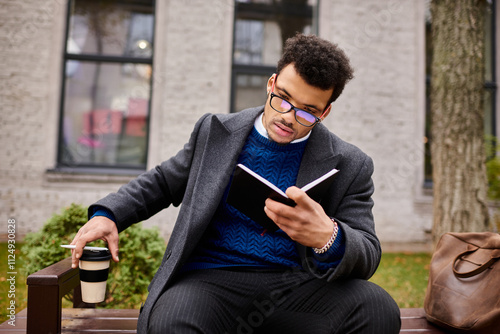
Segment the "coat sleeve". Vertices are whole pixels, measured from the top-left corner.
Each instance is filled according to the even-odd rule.
[[[326,213],[337,221],[343,234],[345,245],[345,251],[341,261],[327,270],[319,270],[315,264],[311,248],[302,249],[305,253],[306,265],[312,273],[319,277],[329,280],[333,280],[345,278],[354,278],[369,279],[378,267],[381,255],[380,243],[375,233],[374,222],[372,211],[373,204],[372,195],[374,191],[372,176],[374,168],[372,159],[363,153],[350,160],[348,168],[354,169],[353,176],[348,180],[342,180],[344,184],[339,184],[333,197],[340,197],[339,204],[327,209]]]
[[[89,207],[89,215],[92,215],[96,207],[104,207],[114,214],[119,233],[131,225],[149,218],[163,209],[171,205],[177,206],[181,204],[185,192],[190,170],[192,160],[195,152],[197,139],[199,131],[204,121],[210,115],[206,114],[197,122],[188,142],[175,156],[139,176],[127,184],[121,187],[116,193],[112,193],[95,203]]]

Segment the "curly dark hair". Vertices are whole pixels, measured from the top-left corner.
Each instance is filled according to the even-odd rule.
[[[329,103],[335,101],[341,94],[347,82],[353,78],[353,71],[348,58],[342,49],[328,41],[313,35],[305,35],[298,32],[295,36],[286,40],[282,56],[277,65],[278,75],[283,68],[292,63],[299,74],[308,84],[326,90],[332,88],[334,89]]]

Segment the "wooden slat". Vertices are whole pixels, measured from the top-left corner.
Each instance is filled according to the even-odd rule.
[[[26,333],[27,311],[27,307],[16,314],[15,323],[15,327],[8,324],[8,320],[0,324],[0,333],[3,334],[11,333],[15,334]]]
[[[400,310],[401,312],[401,316],[402,324],[400,333],[413,333],[436,334],[443,334],[448,333],[428,322],[425,316],[425,311],[421,308],[404,308]]]
[[[103,331],[107,333],[136,333],[137,321],[139,314],[139,310],[127,309],[63,309],[62,318],[62,333],[88,332],[95,333],[99,333],[99,331]]]
[[[139,314],[139,310],[129,309],[98,309],[78,308],[74,309],[68,308],[62,308],[62,322],[61,320],[62,333],[95,333],[136,333],[137,321]],[[16,327],[11,327],[6,321],[0,325],[0,334],[12,333],[15,334],[26,333],[27,308],[16,314]]]
[[[76,318],[97,318],[130,318],[137,319],[139,315],[139,310],[135,309],[99,309],[77,308],[63,308],[63,318],[69,319]]]
[[[112,319],[114,320],[106,319],[63,319],[62,324],[62,333],[68,333],[79,332],[85,330],[86,332],[97,333],[101,331],[112,333],[116,332],[121,333],[136,333],[137,323],[137,318],[135,321],[127,320],[129,321],[120,320]]]

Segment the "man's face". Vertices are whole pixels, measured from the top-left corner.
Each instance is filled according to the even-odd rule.
[[[325,90],[307,84],[296,71],[293,64],[289,64],[281,70],[277,79],[276,74],[269,79],[267,86],[268,96],[264,110],[263,123],[270,139],[279,144],[287,144],[295,140],[306,136],[313,127],[307,127],[297,122],[295,118],[295,111],[293,110],[287,113],[280,113],[274,110],[269,104],[271,91],[274,83],[274,93],[287,101],[297,108],[302,109],[318,117],[322,115],[333,92],[333,88]],[[323,115],[323,119],[329,114],[329,110]]]

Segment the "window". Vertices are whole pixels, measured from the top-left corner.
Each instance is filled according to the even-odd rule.
[[[484,127],[486,137],[491,136],[496,136],[496,100],[497,86],[495,72],[495,53],[495,26],[496,0],[488,0],[486,5],[485,18],[485,75],[484,108],[485,117],[484,118]],[[430,71],[432,56],[431,31],[432,21],[430,13],[430,0],[426,0],[426,109],[425,138],[425,186],[431,187],[432,183],[432,170],[430,146],[431,121],[430,106]]]
[[[154,14],[154,0],[71,0],[69,2],[61,100],[61,113],[58,152],[58,168],[105,168],[146,169],[153,48]]]
[[[303,0],[236,0],[235,7],[232,78],[232,94],[231,111],[235,112],[249,107],[253,107],[263,104],[265,100],[265,87],[268,79],[275,72],[277,63],[281,55],[284,42],[290,37],[294,36],[296,32],[302,32],[308,34],[318,32],[314,19],[318,1]]]

